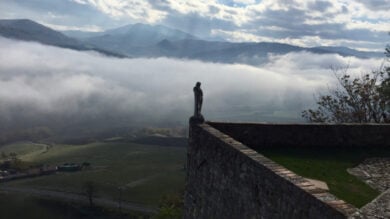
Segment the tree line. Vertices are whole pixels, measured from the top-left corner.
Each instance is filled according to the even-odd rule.
[[[311,122],[324,123],[390,123],[390,66],[386,66],[390,59],[390,45],[386,45],[385,52],[386,57],[383,65],[377,71],[373,71],[359,77],[352,77],[348,72],[348,67],[340,68],[332,68],[335,76],[337,79],[339,85],[334,88],[329,88],[327,94],[319,96],[316,101],[317,108],[304,110],[301,116]]]

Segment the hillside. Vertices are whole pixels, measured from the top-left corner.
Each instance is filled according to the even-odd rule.
[[[342,56],[352,56],[360,58],[372,58],[383,57],[383,54],[379,52],[370,52],[360,51],[344,47],[327,47],[323,46],[310,48],[271,42],[250,42],[238,43],[219,41],[207,41],[179,30],[159,25],[135,24],[120,27],[102,32],[67,31],[63,34],[30,20],[23,19],[19,20],[0,20],[0,35],[10,38],[29,41],[36,41],[45,44],[74,49],[77,50],[94,50],[110,56],[127,57],[167,57],[182,58],[200,60],[208,62],[231,63],[240,63],[252,65],[259,65],[267,62],[270,55],[281,55],[293,52],[300,52],[304,51],[319,54],[338,54]]]
[[[157,26],[147,26],[138,24],[136,25],[130,25],[113,30],[104,32],[99,36],[90,37],[79,39],[89,44],[99,48],[108,49],[134,57],[168,57],[194,59],[209,62],[232,63],[241,63],[253,65],[257,65],[267,62],[269,55],[281,55],[293,52],[300,52],[304,51],[319,54],[338,54],[342,56],[352,56],[360,58],[370,58],[383,57],[383,53],[359,51],[345,47],[328,47],[322,46],[309,48],[280,43],[268,42],[249,42],[239,43],[220,41],[209,41],[197,38],[182,32],[178,32],[171,29],[163,29]]]
[[[8,38],[12,38],[20,40],[31,41],[36,41],[45,44],[58,46],[63,47],[67,47],[82,50],[86,48],[82,43],[75,39],[68,37],[61,33],[53,30],[47,27],[30,20],[26,19],[22,19],[18,20],[0,20],[0,35]]]
[[[322,46],[309,48],[280,43],[266,42],[250,42],[238,43],[222,41],[208,41],[178,30],[159,25],[138,24],[128,25],[102,32],[65,31],[64,33],[77,38],[82,41],[95,47],[107,49],[134,57],[164,57],[184,58],[200,60],[208,62],[235,63],[243,63],[253,65],[261,64],[268,61],[268,56],[271,54],[282,55],[291,52],[298,52],[305,51],[320,54],[338,54],[342,56],[352,56],[360,58],[370,58],[383,57],[383,53],[359,51],[345,47],[334,47]]]
[[[0,35],[4,37],[9,38],[26,41],[33,41],[38,42],[44,44],[66,48],[83,51],[86,50],[91,50],[99,52],[107,55],[119,57],[125,57],[122,55],[112,51],[93,47],[78,40],[67,36],[62,33],[35,22],[31,20],[25,19],[18,19],[14,20],[0,20]]]

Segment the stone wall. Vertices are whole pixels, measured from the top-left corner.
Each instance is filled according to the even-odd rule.
[[[262,147],[388,147],[390,150],[390,125],[382,124],[307,124],[277,124],[223,123],[209,122],[210,125],[226,134],[254,149]]]
[[[223,129],[222,125],[214,123],[210,125],[205,124],[191,125],[190,130],[187,166],[187,178],[185,198],[185,218],[196,219],[209,218],[222,219],[235,218],[270,218],[274,219],[281,218],[330,218],[334,219],[341,218],[347,218],[357,211],[357,209],[323,190],[317,188],[305,179],[288,170],[216,129],[212,125],[227,132],[233,129]],[[248,133],[242,138],[249,137],[255,141],[255,136]],[[235,131],[242,130],[235,126]],[[262,138],[266,137],[263,132]]]

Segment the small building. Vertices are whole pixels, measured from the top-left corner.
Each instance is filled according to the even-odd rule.
[[[57,166],[57,170],[59,171],[68,172],[80,171],[82,169],[81,165],[73,163],[65,163],[65,164]]]

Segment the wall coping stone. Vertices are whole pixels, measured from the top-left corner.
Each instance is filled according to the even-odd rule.
[[[219,139],[228,145],[233,149],[246,156],[256,163],[268,169],[274,173],[278,176],[283,178],[300,189],[304,192],[308,193],[328,206],[342,213],[347,217],[349,217],[353,214],[359,210],[354,206],[344,201],[339,199],[335,196],[325,190],[316,187],[311,183],[303,177],[291,171],[261,154],[250,148],[242,143],[223,133],[209,124],[213,122],[211,122],[200,124],[195,125]],[[251,125],[271,125],[271,124],[267,123],[222,123],[225,124],[231,124],[238,125],[236,124]],[[301,125],[306,126],[318,126],[318,124],[272,124],[272,125],[292,126]],[[354,124],[319,124],[323,126],[336,125],[349,126]],[[358,125],[366,126],[375,125],[373,124],[360,124]]]

